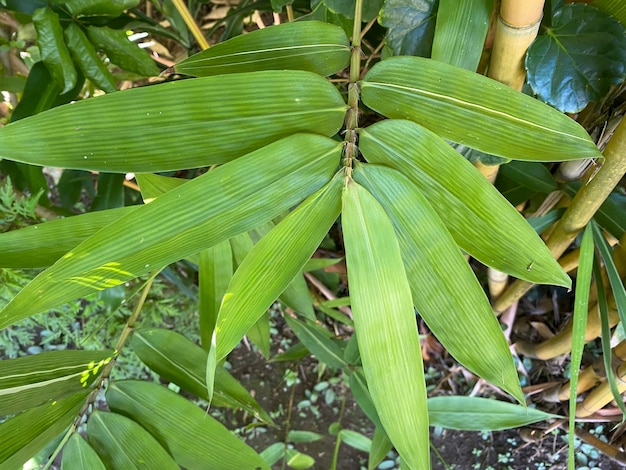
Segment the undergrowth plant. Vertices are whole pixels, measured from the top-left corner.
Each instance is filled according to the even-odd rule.
[[[373,469],[393,445],[406,468],[429,469],[429,424],[479,430],[519,426],[552,416],[526,407],[514,361],[493,309],[463,254],[526,282],[570,287],[572,282],[530,224],[448,141],[500,158],[534,163],[604,158],[585,130],[569,117],[539,101],[475,72],[483,45],[480,41],[463,46],[463,29],[474,12],[490,15],[490,1],[473,1],[463,15],[448,2],[434,32],[434,59],[412,56],[389,57],[372,65],[362,61],[362,19],[371,20],[380,7],[357,0],[350,15],[351,40],[341,26],[318,21],[291,22],[235,37],[177,63],[170,72],[193,77],[114,93],[67,104],[17,120],[0,129],[0,158],[14,163],[96,172],[121,183],[123,173],[135,173],[144,203],[61,218],[0,235],[0,267],[46,267],[0,311],[0,328],[7,328],[30,316],[148,275],[113,350],[49,352],[0,362],[0,415],[12,416],[0,425],[0,464],[15,469],[62,434],[63,467],[130,468],[140,461],[150,468],[266,468],[282,457],[291,462],[296,455],[286,445],[260,456],[190,400],[158,384],[139,380],[109,380],[112,368],[129,345],[151,371],[213,405],[243,408],[262,423],[272,424],[271,418],[221,364],[246,334],[269,351],[268,308],[278,299],[295,314],[284,317],[305,348],[323,363],[348,375],[351,391],[375,426],[369,465]],[[84,65],[82,53],[61,54],[64,44],[85,46],[91,60],[100,60],[95,46],[116,60],[108,39],[122,40],[97,22],[81,1],[65,0],[32,12],[41,35],[49,34],[55,47],[41,46],[43,63],[59,97],[76,87],[75,63]],[[135,328],[154,278],[166,267],[184,258],[198,266],[200,347],[178,332],[163,328]],[[343,233],[352,318],[333,313],[356,331],[349,341],[338,340],[319,325],[302,273],[333,262],[311,258],[338,220]],[[505,391],[520,404],[465,397],[427,397],[415,311],[455,359],[473,373]],[[211,167],[190,181],[164,176],[164,171]],[[103,67],[78,69],[105,90]],[[95,407],[98,392],[104,388],[108,412]],[[85,417],[87,442],[76,432]],[[395,1],[382,6],[388,22]],[[338,84],[326,78],[346,70]],[[389,45],[399,30],[389,27]],[[121,15],[128,2],[108,15]],[[373,124],[362,125],[363,112]],[[322,312],[345,306],[337,302]]]

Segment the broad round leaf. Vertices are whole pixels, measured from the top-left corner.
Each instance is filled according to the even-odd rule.
[[[41,54],[42,59],[55,81],[61,88],[63,93],[70,91],[76,83],[77,79],[77,75],[68,49],[64,40],[63,30],[59,19],[59,15],[50,8],[47,7],[38,9],[34,12],[32,18],[37,34],[37,41]]]
[[[445,214],[443,220],[459,246],[482,263],[530,282],[554,284],[569,287],[571,282],[543,242],[524,219],[472,165],[435,134],[412,122],[397,120],[386,120],[364,129],[360,133],[359,148],[368,161],[392,167],[404,174],[418,188],[424,193],[438,213]]]
[[[308,132],[331,136],[341,128],[347,106],[339,92],[330,82],[316,74],[302,71],[264,71],[258,72],[184,80],[118,92],[58,107],[0,128],[0,157],[36,165],[115,172],[156,172],[225,163],[286,136],[301,132]],[[33,129],[37,129],[37,138],[33,140]]]
[[[534,92],[539,98],[563,112],[574,113],[583,109],[589,102],[598,100],[605,96],[611,86],[621,83],[626,77],[626,39],[624,26],[609,14],[584,4],[566,4],[556,11],[552,20],[552,27],[548,28],[544,34],[537,38],[529,48],[526,60],[527,78]]]
[[[366,75],[362,83],[362,98],[364,103],[374,110],[390,118],[413,120],[445,138],[494,155],[512,159],[536,161],[556,161],[603,157],[584,129],[570,118],[534,99],[484,76],[433,60],[416,57],[394,57],[378,63]]]
[[[201,470],[212,469],[219,470],[270,469],[256,452],[232,434],[229,430],[203,410],[184,398],[161,386],[151,383],[129,380],[112,383],[106,394],[107,402],[113,411],[120,413],[133,419],[156,438],[168,451],[179,465],[190,470]]]
[[[315,21],[305,21],[280,24],[235,37],[196,54],[174,66],[175,72],[196,76],[205,76],[239,72],[246,72],[264,70],[305,70],[325,76],[335,73],[346,67],[349,63],[350,49],[348,40],[342,28],[332,24]]]
[[[430,468],[429,459],[428,413],[426,406],[426,394],[420,344],[411,294],[394,229],[384,210],[372,195],[356,182],[349,180],[344,189],[342,218],[350,292],[357,341],[370,394],[384,428],[405,464],[410,468],[423,469]]]
[[[87,427],[87,434],[91,445],[105,464],[107,469],[114,470],[129,470],[150,468],[168,470],[179,470],[179,467],[169,454],[149,432],[133,420],[119,414],[101,411],[95,411],[90,415]]]
[[[101,229],[135,210],[137,206],[126,207],[87,213],[65,218],[60,218],[0,234],[0,268],[41,268],[50,266],[65,254]]]
[[[429,57],[431,53],[431,49],[435,30],[437,2],[436,0],[386,0],[380,12],[379,22],[382,26],[387,28],[386,43],[392,50],[395,55],[411,55]]]
[[[342,143],[318,135],[298,134],[269,145],[196,178],[144,205],[93,235],[26,286],[0,313],[0,328],[34,313],[48,309],[93,292],[118,285],[205,249],[264,223],[295,205],[327,183],[335,172],[341,155]]]
[[[374,195],[386,211],[394,226],[411,290],[414,305],[438,339],[460,363],[483,378],[507,391],[521,402],[525,400],[521,390],[517,373],[506,339],[486,297],[474,274],[444,224],[426,198],[409,180],[400,173],[387,167],[366,164],[358,167],[353,177]]]

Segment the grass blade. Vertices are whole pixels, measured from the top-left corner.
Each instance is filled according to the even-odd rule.
[[[581,244],[576,286],[572,336],[572,347],[570,369],[570,391],[569,414],[569,429],[574,431],[575,427],[577,387],[585,340],[587,317],[594,253],[592,226],[588,224],[584,232]],[[568,469],[575,470],[575,432],[570,432],[568,436]]]

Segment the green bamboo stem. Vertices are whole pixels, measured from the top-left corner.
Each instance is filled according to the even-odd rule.
[[[344,160],[343,162],[346,178],[346,182],[351,178],[353,162],[357,157],[358,153],[357,144],[357,138],[359,103],[359,91],[358,84],[360,77],[361,53],[361,28],[362,8],[363,0],[356,0],[354,24],[352,37],[350,63],[350,72],[348,88],[348,104],[349,108],[346,113],[345,124],[346,129],[345,136]]]
[[[604,151],[605,161],[601,168],[587,184],[581,188],[547,240],[546,244],[556,259],[562,255],[581,230],[585,227],[619,182],[626,172],[626,120],[622,120]],[[517,280],[494,302],[493,309],[500,314],[518,300],[531,288],[533,284],[525,281]]]

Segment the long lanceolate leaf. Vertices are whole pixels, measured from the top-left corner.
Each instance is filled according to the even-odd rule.
[[[68,301],[124,282],[152,271],[225,240],[261,224],[280,214],[317,190],[330,180],[340,159],[342,144],[321,136],[299,134],[274,143],[207,173],[141,207],[92,236],[36,278],[18,294],[0,314],[0,328],[40,311],[60,305]]]
[[[437,19],[431,57],[436,60],[467,69],[476,72],[481,56],[493,7],[494,0],[467,0],[460,2],[456,0],[440,0],[437,12]]]
[[[499,324],[480,285],[445,226],[430,204],[414,185],[401,174],[391,169],[376,165],[361,165],[355,173],[355,180],[363,185],[376,197],[388,214],[394,226],[398,239],[415,306],[435,335],[458,361],[483,378],[504,389],[523,402],[524,398],[510,351]]]
[[[113,351],[51,351],[39,354],[13,359],[4,360],[0,361],[0,416],[4,416],[28,409],[50,400],[83,390],[91,384],[96,376],[101,372],[103,366],[111,360]]]
[[[106,398],[111,409],[133,419],[152,434],[169,452],[178,464],[189,470],[222,469],[226,470],[261,469],[269,469],[256,452],[236,437],[219,422],[189,401],[165,388],[156,384],[137,381],[123,381],[113,383],[107,391]]]
[[[89,391],[81,391],[74,394],[25,411],[5,421],[0,424],[0,469],[15,469],[19,468],[40,451],[55,438],[61,434],[73,421],[86,400]]]
[[[512,159],[542,161],[556,161],[589,158],[603,158],[583,128],[570,118],[542,103],[486,77],[436,61],[415,57],[394,57],[376,64],[367,74],[362,83],[362,99],[367,106],[390,118],[405,118],[419,123],[445,138],[488,153]]]
[[[264,71],[185,80],[120,92],[59,107],[0,128],[1,158],[34,164],[79,169],[92,169],[113,172],[153,172],[222,164],[281,138],[299,132],[308,132],[331,136],[341,127],[347,107],[337,89],[325,79],[313,73],[301,71]]]
[[[57,219],[47,222],[0,234],[0,268],[39,268],[51,266],[62,256],[99,230],[135,210],[136,206],[125,207],[87,213],[62,219]]]
[[[336,25],[314,21],[287,23],[273,26],[242,35],[216,45],[194,55],[174,66],[175,72],[197,76],[205,76],[238,72],[287,69],[306,70],[323,75],[330,75],[346,67],[349,61],[350,49],[348,40],[342,28]]]
[[[235,272],[222,303],[216,328],[217,346],[217,360],[225,357],[300,271],[311,256],[340,213],[341,176],[339,172],[326,186],[311,196],[283,220],[267,235],[257,243]]]
[[[435,134],[412,122],[400,120],[387,120],[364,129],[360,133],[359,148],[368,161],[392,167],[404,174],[426,197],[439,214],[445,214],[443,220],[459,246],[482,263],[525,280],[536,283],[548,283],[569,287],[572,281],[560,267],[542,241],[523,218],[475,169],[472,165]]]
[[[429,443],[425,385],[419,340],[411,293],[393,227],[384,210],[368,191],[353,181],[349,181],[344,190],[342,219],[345,239],[346,259],[350,283],[350,293],[358,345],[370,393],[381,421],[390,439],[409,469],[429,469]]]

